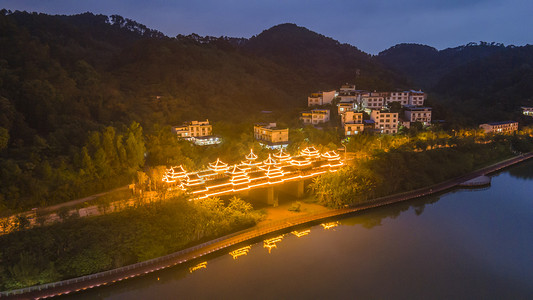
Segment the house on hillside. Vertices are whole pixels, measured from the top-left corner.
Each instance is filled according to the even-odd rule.
[[[312,94],[308,97],[308,107],[315,106],[319,106],[323,105],[330,104],[336,96],[337,92],[334,90],[330,91],[322,91],[314,93],[310,93]]]
[[[420,122],[425,126],[427,126],[431,124],[432,109],[431,107],[422,107],[407,105],[404,112],[405,119],[412,123],[416,122]]]
[[[289,143],[289,128],[278,128],[276,123],[259,123],[254,125],[254,138],[263,146],[270,149],[275,149],[286,148]]]
[[[483,129],[485,133],[496,133],[509,134],[514,132],[518,130],[518,122],[512,121],[500,121],[502,122],[497,122],[487,123],[479,125],[479,127]]]
[[[370,118],[374,123],[374,129],[380,133],[389,134],[393,134],[397,133],[398,129],[398,113],[393,113],[389,111],[376,109],[377,110],[371,110],[370,114]]]
[[[310,124],[311,125],[316,125],[316,124],[329,122],[330,118],[330,110],[328,109],[313,109],[313,110],[301,112],[300,120],[306,125]]]
[[[175,126],[171,129],[178,135],[179,138],[190,141],[198,145],[207,145],[218,144],[221,142],[219,137],[212,135],[212,126],[207,119],[204,121],[192,121],[183,123],[181,126]]]

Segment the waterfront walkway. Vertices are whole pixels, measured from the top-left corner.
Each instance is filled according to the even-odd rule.
[[[242,242],[249,241],[262,236],[308,223],[361,211],[368,209],[442,192],[458,186],[462,183],[477,177],[490,174],[533,157],[533,153],[518,156],[442,183],[412,191],[380,198],[369,201],[364,204],[346,208],[326,211],[309,215],[295,217],[255,227],[210,241],[166,256],[104,272],[63,281],[0,293],[1,298],[27,299],[36,298],[43,298],[75,292],[107,284],[138,276],[187,262],[214,252],[231,247]]]

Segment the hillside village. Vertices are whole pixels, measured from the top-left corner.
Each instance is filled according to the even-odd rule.
[[[415,124],[423,128],[431,127],[432,121],[432,107],[424,105],[427,97],[426,93],[420,90],[394,91],[374,91],[358,90],[355,85],[346,83],[342,85],[339,90],[313,92],[308,96],[307,101],[308,110],[301,111],[299,119],[302,125],[311,125],[317,127],[327,124],[339,125],[345,138],[365,132],[371,134],[396,134],[402,128],[408,129]],[[218,144],[222,142],[221,138],[213,134],[212,126],[207,119],[203,121],[188,121],[179,126],[174,126],[173,130],[180,138],[201,146]],[[286,148],[289,144],[289,128],[281,128],[275,123],[255,123],[253,129],[255,139],[264,147],[270,149],[277,149]],[[511,133],[518,130],[518,122],[512,121],[500,121],[482,124],[478,126],[486,133],[494,132],[499,133]],[[533,116],[531,107],[522,107],[524,116]],[[334,115],[338,119],[331,119]]]

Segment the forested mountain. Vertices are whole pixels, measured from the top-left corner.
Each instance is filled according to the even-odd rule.
[[[295,119],[291,114],[305,107],[308,93],[319,90],[336,88],[344,82],[355,82],[359,89],[378,90],[421,88],[430,92],[430,103],[437,106],[436,115],[458,124],[476,125],[480,121],[518,118],[520,105],[532,105],[533,46],[515,47],[482,43],[438,51],[428,46],[407,44],[397,45],[373,57],[348,44],[344,44],[294,24],[277,25],[251,38],[203,37],[195,34],[168,37],[137,22],[115,15],[110,17],[88,13],[70,16],[58,16],[1,10],[0,15],[0,212],[6,208],[23,208],[63,201],[129,182],[146,161],[150,164],[172,163],[178,152],[187,162],[199,152],[177,146],[168,126],[179,124],[183,121],[208,118],[216,123],[249,123],[259,120],[261,110],[272,110]],[[234,135],[239,148],[223,149],[223,153],[237,155],[241,149],[249,149],[251,131],[238,132],[223,124]]]
[[[139,23],[116,15],[110,17],[88,13],[71,16],[58,16],[1,10],[0,18],[0,209],[35,206],[59,202],[128,182],[145,161],[138,155],[146,149],[148,162],[165,163],[164,155],[152,160],[154,145],[160,148],[160,137],[164,126],[179,124],[183,121],[208,118],[213,121],[253,121],[261,110],[292,111],[305,107],[307,94],[318,89],[334,89],[344,82],[353,81],[356,75],[358,88],[377,89],[393,87],[407,87],[401,78],[386,70],[368,55],[357,49],[292,24],[276,26],[250,39],[202,37],[197,35],[168,37]]]
[[[448,110],[447,119],[467,125],[475,125],[482,122],[512,119],[527,121],[520,114],[520,106],[533,105],[533,46],[529,45],[518,47],[492,43],[480,42],[454,48],[439,50],[428,46],[413,44],[399,44],[381,53],[375,58],[395,71],[404,75],[425,90],[433,94],[433,99]]]
[[[336,87],[341,83],[348,81],[356,84],[359,89],[380,90],[389,90],[407,86],[404,79],[380,65],[368,54],[349,44],[342,44],[337,41],[293,24],[286,23],[275,26],[252,38],[244,44],[243,48],[248,53],[252,53],[258,56],[267,58],[279,64],[289,67],[296,73],[304,77],[312,83],[314,87],[325,88]]]

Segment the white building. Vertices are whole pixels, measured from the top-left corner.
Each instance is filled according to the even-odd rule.
[[[407,120],[412,123],[415,122],[420,122],[424,125],[431,125],[432,109],[431,107],[420,107],[407,105],[404,112],[406,120]]]
[[[392,113],[388,111],[376,110],[372,110],[370,114],[370,118],[375,122],[374,128],[380,132],[380,133],[391,134],[397,133],[398,127],[398,113]]]
[[[330,118],[330,110],[328,109],[313,109],[313,110],[301,112],[301,116],[300,118],[303,122],[305,124],[311,124],[313,125],[321,123],[329,122]]]
[[[323,105],[330,104],[332,101],[336,96],[337,92],[334,90],[330,91],[324,91],[313,93],[308,97],[308,105],[309,107],[314,106],[319,106]]]
[[[404,106],[409,105],[420,106],[424,105],[424,102],[426,98],[426,94],[422,91],[408,90],[410,91],[394,92],[387,93],[385,101],[388,105],[393,102],[397,102]]]
[[[395,102],[399,102],[402,106],[408,105],[409,101],[409,92],[407,91],[403,91],[405,92],[391,92],[386,100],[387,103]]]
[[[361,98],[362,104],[365,109],[382,109],[385,103],[385,97],[387,97],[387,93],[379,92],[370,92],[372,93],[368,93],[362,94]]]
[[[478,126],[483,129],[485,133],[501,133],[505,134],[512,133],[518,130],[518,122],[512,121],[504,121],[500,122],[497,122],[482,124]]]
[[[420,91],[409,90],[409,105],[422,106],[424,105],[424,102],[426,98],[426,94],[424,92]]]
[[[522,107],[522,113],[527,116],[533,116],[533,107]]]

